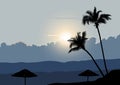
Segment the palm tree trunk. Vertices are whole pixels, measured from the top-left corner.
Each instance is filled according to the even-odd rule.
[[[86,49],[82,49],[86,52],[87,52],[88,54],[91,58],[97,67],[103,77],[104,77],[104,75],[101,69],[98,65],[94,58],[93,57],[89,52],[89,51],[86,50]]]
[[[102,53],[103,57],[103,60],[106,72],[108,75],[108,71],[106,61],[105,57],[104,50],[101,37],[100,31],[98,26],[96,26],[98,32],[100,43]]]

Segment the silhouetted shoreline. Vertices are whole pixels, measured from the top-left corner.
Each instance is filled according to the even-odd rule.
[[[120,75],[120,69],[118,70],[113,70],[107,75],[105,75],[105,77],[97,79],[98,80],[87,82],[80,82],[66,83],[58,83],[48,84],[51,85],[105,85],[103,84],[109,85],[107,84],[112,85],[116,84],[115,85],[117,84],[118,85],[120,84],[120,77],[119,79]]]

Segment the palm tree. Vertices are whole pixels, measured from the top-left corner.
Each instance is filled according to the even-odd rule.
[[[70,48],[69,53],[73,51],[78,51],[76,50],[82,49],[89,55],[97,67],[103,77],[104,77],[104,75],[101,69],[98,65],[94,58],[93,57],[87,49],[86,51],[85,44],[87,39],[86,36],[86,32],[83,32],[81,37],[80,32],[78,32],[76,37],[74,38],[70,38],[72,39],[68,40],[70,43],[70,47],[69,45]]]
[[[93,12],[89,10],[85,13],[87,13],[87,15],[83,16],[83,20],[82,21],[85,26],[86,22],[89,26],[89,23],[93,23],[97,30],[99,37],[101,49],[103,58],[103,60],[106,72],[108,75],[108,71],[105,58],[104,50],[103,46],[100,32],[99,27],[100,24],[106,24],[108,19],[109,21],[111,19],[110,16],[112,15],[108,14],[101,14],[99,13],[103,11],[99,10],[98,12],[95,6]]]

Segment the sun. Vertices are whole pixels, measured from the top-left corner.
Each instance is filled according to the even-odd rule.
[[[59,36],[62,41],[67,41],[71,38],[71,34],[67,32],[63,33]]]

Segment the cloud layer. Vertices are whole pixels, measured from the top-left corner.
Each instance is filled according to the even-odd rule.
[[[6,45],[6,43],[2,43],[0,49],[0,62],[32,62],[49,61],[59,61],[63,62],[70,61],[75,61],[86,60],[90,59],[88,55],[82,50],[81,50],[74,52],[73,52],[69,54],[68,53],[69,48],[68,47],[64,48],[62,47],[60,43],[48,43],[47,45],[37,46],[36,45],[28,46],[25,44],[21,42],[16,43],[11,45]],[[120,35],[115,38],[114,37],[110,37],[107,39],[103,39],[103,43],[105,51],[106,58],[109,59],[113,59],[120,58],[120,52],[119,54],[120,48]],[[86,47],[91,53],[94,57],[96,59],[101,59],[102,57],[99,43],[96,43],[96,39],[94,38],[92,38],[87,41]]]

